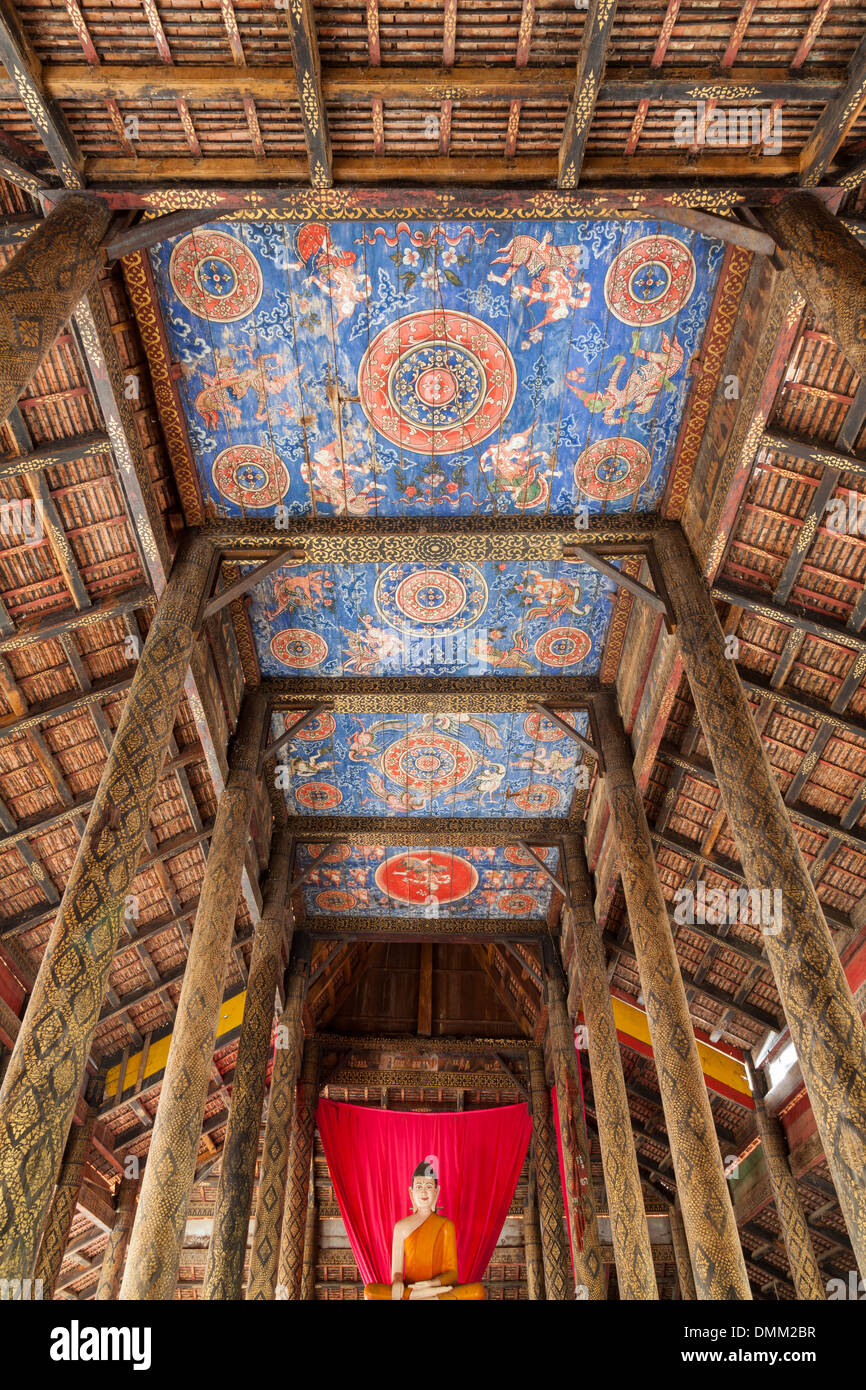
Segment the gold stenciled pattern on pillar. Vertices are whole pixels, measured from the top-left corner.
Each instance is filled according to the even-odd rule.
[[[163,1083],[122,1288],[123,1299],[173,1297],[188,1206],[194,1178],[232,932],[237,909],[251,811],[257,785],[257,769],[265,723],[266,701],[257,691],[246,695],[229,759],[229,776],[219,802]]]
[[[751,1299],[751,1293],[690,1015],[663,894],[653,856],[652,843],[642,800],[634,781],[631,748],[610,695],[596,702],[596,714],[605,757],[604,785],[614,829],[616,851],[644,998],[665,1119],[699,1297],[707,1299]]]
[[[289,1149],[288,1172],[278,1273],[278,1296],[297,1302],[301,1296],[304,1242],[307,1216],[307,1205],[317,1103],[318,1048],[314,1040],[308,1040],[305,1045],[300,1080],[297,1089],[296,1108]]]
[[[134,1219],[139,1186],[138,1178],[124,1177],[117,1194],[116,1216],[103,1257],[99,1281],[95,1295],[96,1301],[112,1301],[116,1299],[121,1283],[124,1261]]]
[[[784,247],[784,254],[799,288],[821,322],[822,327],[838,344],[853,369],[863,378],[866,374],[866,250],[817,197],[806,193],[798,193],[764,210],[765,220]]]
[[[533,1158],[535,1167],[545,1289],[548,1301],[564,1301],[573,1298],[574,1288],[565,1236],[561,1184],[555,1141],[551,1124],[550,1107],[543,1058],[540,1049],[533,1048],[529,1054],[530,1089],[531,1093]]]
[[[96,1108],[90,1108],[83,1123],[72,1128],[47,1224],[43,1235],[35,1270],[35,1277],[44,1282],[43,1296],[52,1297],[61,1267],[83,1177],[85,1164],[90,1150],[96,1117]]]
[[[307,934],[295,933],[285,1004],[279,1020],[256,1205],[247,1298],[260,1301],[274,1298],[286,1188],[288,1156],[294,1112],[296,1082],[300,1066],[303,1008],[307,990],[312,943]]]
[[[0,273],[0,420],[5,420],[25,386],[46,357],[54,341],[99,269],[99,244],[109,224],[111,213],[103,201],[90,195],[73,192],[55,207]]]
[[[579,979],[594,1100],[620,1296],[623,1300],[659,1298],[627,1095],[602,943],[594,916],[592,884],[583,854],[575,837],[565,837],[564,846],[570,905],[565,912],[566,932],[573,939],[573,962]]]
[[[261,919],[255,931],[229,1115],[202,1296],[211,1299],[241,1299],[243,1271],[272,1023],[283,927],[286,917],[286,892],[289,881],[291,835],[286,827],[276,830],[272,844]]]
[[[782,1125],[778,1118],[767,1111],[762,1095],[753,1080],[752,1085],[757,1125],[795,1290],[798,1300],[823,1300],[826,1296],[825,1286],[816,1259],[795,1179],[790,1168],[787,1143]]]
[[[679,1288],[680,1299],[686,1301],[696,1301],[696,1292],[694,1278],[679,1205],[675,1203],[669,1207],[669,1220],[673,1250]]]
[[[122,926],[125,900],[136,872],[192,649],[194,624],[209,571],[211,546],[194,536],[179,557],[151,625],[42,963],[0,1094],[0,1277],[31,1277],[41,1227],[62,1154]]]
[[[568,1022],[563,983],[557,969],[547,969],[548,1028],[557,1100],[557,1112],[563,1163],[565,1167],[565,1188],[569,1204],[569,1227],[573,1271],[581,1297],[591,1300],[605,1300],[606,1294],[589,1158],[582,1129],[583,1114],[574,1115],[575,1108],[579,1112],[579,1092],[570,1084],[574,1053],[574,1036]]]
[[[762,943],[774,977],[861,1273],[866,1269],[866,1034],[774,775],[754,723],[734,662],[725,658],[724,637],[709,592],[699,576],[683,534],[671,532],[657,550],[674,611],[683,663],[749,888],[781,890],[782,920],[779,934],[763,933]]]

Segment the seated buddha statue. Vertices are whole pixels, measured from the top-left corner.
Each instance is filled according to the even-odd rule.
[[[415,1170],[409,1191],[412,1213],[396,1222],[393,1234],[391,1267],[392,1284],[370,1284],[365,1287],[364,1296],[367,1300],[421,1301],[483,1300],[486,1296],[482,1283],[458,1285],[456,1234],[453,1222],[437,1214],[436,1208],[440,1192],[436,1159],[429,1155]]]

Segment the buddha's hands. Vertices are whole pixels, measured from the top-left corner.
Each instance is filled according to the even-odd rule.
[[[433,1300],[446,1293],[450,1292],[453,1286],[447,1285],[435,1284],[431,1281],[424,1281],[412,1286],[409,1296],[409,1301]]]
[[[392,1282],[392,1288],[391,1297],[392,1301],[400,1301],[403,1299],[404,1289],[403,1281],[399,1279]]]

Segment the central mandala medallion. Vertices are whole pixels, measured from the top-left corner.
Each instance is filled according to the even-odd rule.
[[[478,872],[470,862],[452,852],[426,849],[414,849],[388,857],[375,871],[375,884],[381,892],[401,903],[414,904],[451,903],[466,898],[478,884]]]
[[[431,799],[459,785],[474,773],[478,764],[475,754],[457,739],[434,731],[422,730],[398,739],[386,749],[381,761],[382,770],[389,779],[402,787]]]
[[[369,346],[359,365],[358,392],[362,408],[377,431],[404,449],[425,455],[448,454],[473,446],[498,429],[513,405],[516,387],[516,368],[509,349],[496,332],[477,318],[450,310],[431,310],[412,314],[381,331]]]
[[[488,589],[480,569],[471,563],[445,560],[435,567],[412,561],[389,565],[381,573],[375,586],[374,599],[378,612],[391,626],[402,628],[416,626],[422,631],[457,632],[473,626],[483,613],[488,601]]]

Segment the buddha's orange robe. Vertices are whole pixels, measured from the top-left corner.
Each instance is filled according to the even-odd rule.
[[[403,1279],[406,1286],[439,1277],[442,1284],[454,1285],[449,1292],[432,1301],[484,1300],[486,1296],[482,1283],[458,1285],[456,1234],[453,1222],[432,1212],[421,1225],[407,1237],[404,1243],[404,1258]],[[367,1300],[391,1300],[391,1284],[372,1284],[365,1287],[364,1293]],[[403,1295],[404,1301],[409,1299],[409,1288],[405,1287]]]

